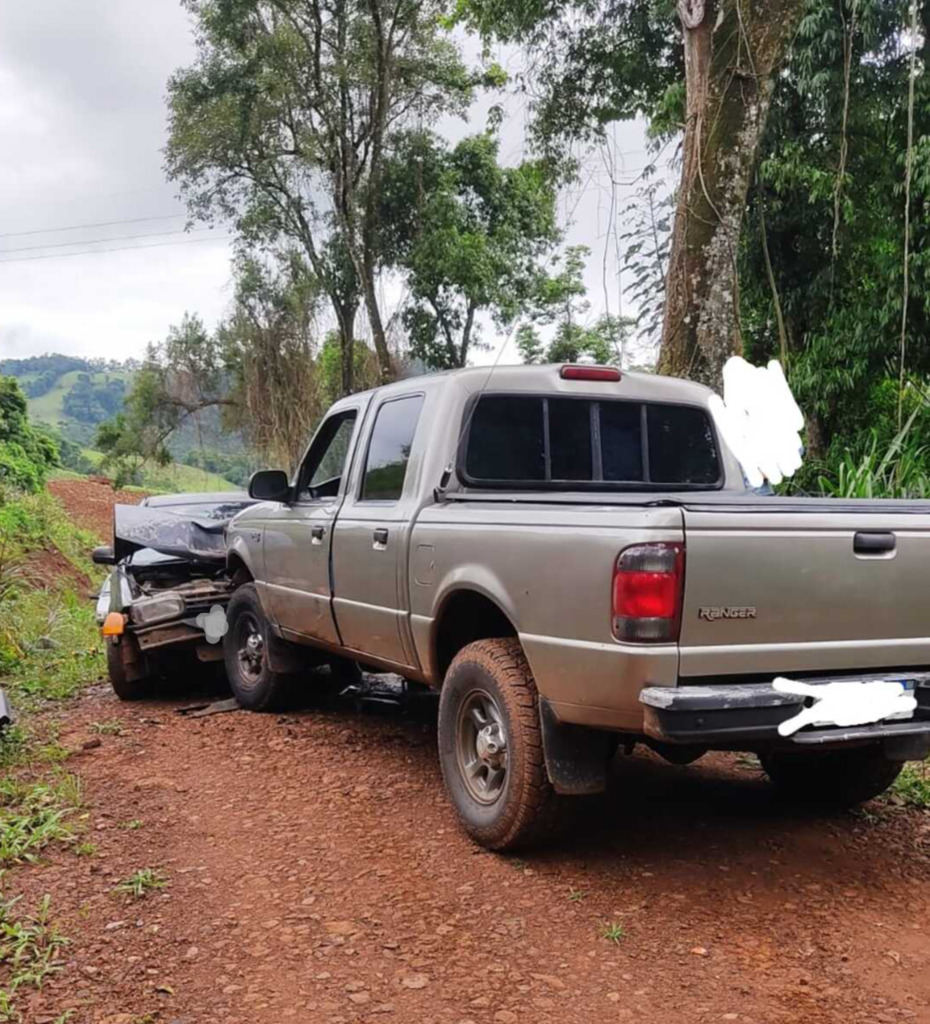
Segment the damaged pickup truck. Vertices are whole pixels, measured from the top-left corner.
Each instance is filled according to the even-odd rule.
[[[610,368],[568,365],[469,369],[406,380],[340,400],[323,420],[295,476],[271,470],[252,476],[250,494],[264,502],[240,513],[228,527],[228,577],[238,584],[228,604],[225,660],[231,687],[242,706],[269,710],[293,684],[307,683],[306,665],[336,656],[397,673],[439,691],[438,754],[448,794],[467,833],[484,846],[503,850],[529,843],[558,797],[599,791],[614,753],[642,742],[675,763],[686,763],[713,749],[756,752],[772,782],[789,798],[844,806],[869,799],[891,785],[905,760],[925,757],[930,746],[930,504],[919,502],[766,497],[747,490],[739,463],[719,435],[708,389],[694,383]]]
[[[109,679],[117,696],[127,701],[152,695],[159,679],[198,662],[222,662],[222,648],[217,635],[210,641],[204,630],[204,618],[215,607],[225,608],[235,583],[226,573],[226,527],[233,516],[255,502],[245,494],[234,492],[150,496],[137,505],[117,505],[114,509],[114,545],[96,548],[92,556],[94,563],[114,566],[97,599],[96,616],[105,637]]]

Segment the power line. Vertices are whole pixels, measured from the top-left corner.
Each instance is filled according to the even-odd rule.
[[[130,251],[176,245],[183,245],[209,241],[227,241],[233,238],[233,234],[228,236],[191,238],[172,242],[164,242],[135,246],[122,246],[105,249],[97,249],[68,253],[61,253],[42,256],[20,257],[4,260],[0,258],[0,264],[26,262],[40,260],[55,259],[87,255],[125,251]]]
[[[105,238],[76,240],[71,242],[47,243],[10,249],[0,249],[0,257],[14,253],[34,251],[47,249],[62,248],[79,245],[92,245],[116,241],[125,241],[158,237],[164,237],[179,234],[188,234],[182,228],[172,231],[147,233],[125,236],[116,236]],[[201,230],[213,230],[211,229],[197,229]]]
[[[170,215],[164,215],[98,222],[41,229],[34,229],[25,231],[0,233],[0,238],[8,238],[29,236],[38,234],[69,231],[147,222],[152,221],[163,221],[185,217],[183,212]]]

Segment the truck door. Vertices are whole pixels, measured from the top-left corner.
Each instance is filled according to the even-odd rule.
[[[407,629],[407,545],[409,530],[416,506],[415,482],[408,471],[416,428],[424,398],[422,393],[387,397],[377,406],[362,465],[342,506],[335,526],[333,544],[333,583],[335,616],[344,646],[402,666],[416,665]]]
[[[360,414],[356,407],[333,412],[322,424],[315,435],[298,473],[293,502],[278,504],[267,516],[264,534],[264,555],[267,589],[274,618],[283,630],[335,644],[339,642],[331,607],[330,552],[333,525],[344,494],[346,472]]]

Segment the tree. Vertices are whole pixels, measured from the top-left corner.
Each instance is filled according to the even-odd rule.
[[[382,220],[386,251],[404,275],[411,295],[402,319],[408,332],[410,353],[430,367],[445,369],[465,366],[470,350],[479,343],[477,318],[487,311],[501,329],[511,325],[536,300],[548,277],[543,260],[559,239],[556,211],[556,183],[545,161],[526,161],[515,167],[502,167],[498,161],[499,142],[489,133],[468,137],[451,149],[432,134],[420,133],[412,136],[385,170]]]
[[[738,253],[747,195],[765,128],[774,85],[774,73],[783,61],[807,0],[773,0],[745,4],[740,0],[679,0],[678,9],[684,29],[686,111],[682,166],[666,284],[666,300],[662,338],[657,370],[673,375],[689,377],[720,388],[722,367],[730,355],[743,351],[739,317]]]
[[[517,330],[515,341],[525,363],[573,363],[584,359],[599,364],[623,365],[627,335],[634,321],[627,317],[603,314],[592,323],[587,320],[590,308],[583,279],[585,260],[589,253],[586,247],[578,246],[568,248],[561,259],[561,269],[546,279],[538,295],[531,319]],[[542,339],[536,325],[541,323],[555,326],[548,343]]]
[[[363,299],[383,380],[394,372],[376,283],[383,266],[379,218],[382,178],[397,135],[411,121],[428,122],[444,114],[463,112],[470,101],[473,81],[440,23],[442,0],[184,0],[197,25],[198,58],[193,66],[175,74],[169,83],[170,136],[167,151],[168,176],[180,183],[194,218],[231,218],[242,238],[255,245],[286,239],[299,246],[331,304],[339,329],[344,391],[352,390],[356,315]]]
[[[594,143],[612,121],[646,116],[655,139],[669,138],[684,128],[681,177],[668,266],[659,370],[719,385],[720,370],[727,357],[741,347],[738,313],[739,291],[736,270],[743,214],[775,82],[807,0],[679,0],[677,8],[668,0],[568,0],[559,4],[533,0],[466,0],[466,17],[484,33],[522,41],[534,49],[534,72],[540,96],[536,106],[535,133],[541,146],[564,157],[578,139]]]

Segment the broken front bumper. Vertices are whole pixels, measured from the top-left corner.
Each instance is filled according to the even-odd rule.
[[[779,724],[797,715],[804,705],[804,697],[776,691],[770,683],[744,683],[704,685],[652,686],[641,690],[640,699],[645,708],[645,733],[653,739],[669,743],[738,749],[749,749],[778,746],[796,749],[857,745],[880,741],[885,743],[891,757],[899,750],[901,759],[921,758],[930,752],[930,672],[903,672],[855,677],[855,681],[894,680],[913,684],[917,707],[910,719],[888,720],[869,725],[808,727],[788,737],[778,735]],[[853,681],[848,675],[803,679],[812,686]]]

